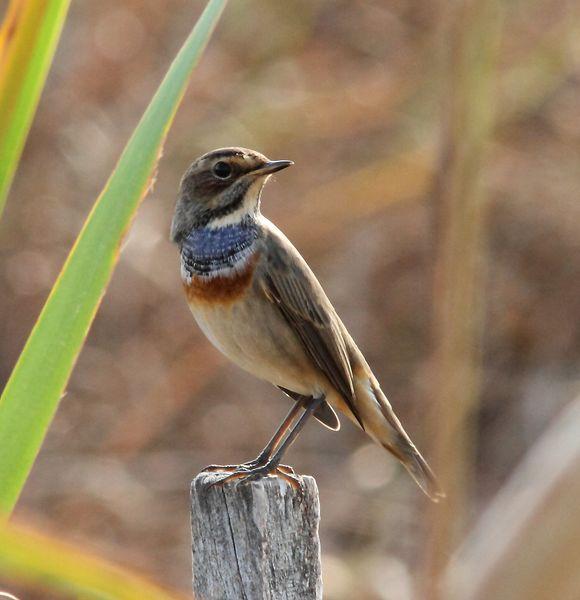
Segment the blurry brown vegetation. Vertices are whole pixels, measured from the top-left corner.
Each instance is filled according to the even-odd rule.
[[[287,403],[277,391],[236,369],[214,351],[191,320],[181,289],[176,249],[166,240],[179,178],[191,160],[201,153],[222,145],[242,145],[297,163],[266,189],[262,210],[290,235],[319,276],[413,438],[428,457],[432,455],[439,413],[431,408],[442,389],[436,347],[442,332],[433,323],[435,256],[441,257],[441,201],[449,189],[436,186],[451,151],[464,141],[463,130],[448,131],[452,106],[463,106],[476,122],[462,125],[477,130],[485,116],[471,107],[473,89],[453,69],[447,53],[459,52],[448,6],[426,1],[232,0],[196,75],[167,142],[156,185],[136,219],[117,270],[16,514],[19,518],[187,591],[190,578],[187,486],[191,477],[207,463],[239,461],[254,456],[285,412]],[[580,11],[575,3],[521,0],[505,4],[497,55],[488,73],[491,122],[485,152],[474,174],[486,204],[481,226],[482,268],[475,288],[473,319],[484,322],[481,347],[476,325],[466,351],[472,357],[478,383],[465,392],[469,407],[462,416],[469,431],[468,471],[461,496],[462,530],[467,532],[553,417],[577,394],[580,351]],[[173,54],[193,23],[192,3],[174,0],[74,2],[0,230],[0,377],[4,383],[87,212]],[[404,472],[348,424],[336,435],[311,423],[287,458],[299,471],[315,475],[321,491],[325,599],[408,600],[421,586],[431,511]],[[48,596],[23,590],[24,598]],[[460,316],[473,325],[468,308]],[[485,36],[477,42],[488,53]]]

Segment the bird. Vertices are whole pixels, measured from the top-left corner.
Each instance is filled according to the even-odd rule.
[[[261,211],[262,190],[272,175],[294,164],[291,160],[270,160],[260,152],[240,147],[215,149],[196,159],[182,177],[169,236],[180,251],[181,277],[190,309],[199,327],[214,346],[234,363],[251,374],[276,386],[293,401],[290,411],[267,445],[254,460],[237,465],[207,467],[208,471],[227,470],[220,482],[251,479],[275,475],[294,485],[296,480],[292,468],[280,464],[284,453],[294,441],[311,415],[331,430],[338,431],[341,425],[336,412],[343,414],[378,444],[399,460],[426,495],[435,502],[444,496],[433,472],[404,429],[366,360],[334,308],[315,275],[294,245]]]

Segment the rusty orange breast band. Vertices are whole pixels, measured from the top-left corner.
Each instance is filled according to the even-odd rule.
[[[258,257],[258,252],[248,260],[247,264],[243,269],[235,270],[230,274],[211,277],[192,276],[190,282],[184,282],[184,286],[189,303],[211,303],[228,304],[234,302],[242,296],[251,284]]]

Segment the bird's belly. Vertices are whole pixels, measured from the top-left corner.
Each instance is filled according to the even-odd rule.
[[[226,304],[195,302],[190,299],[189,306],[199,326],[214,346],[240,367],[258,377],[301,394],[310,395],[322,392],[324,378],[313,366],[299,342],[275,307],[250,289],[242,298]]]

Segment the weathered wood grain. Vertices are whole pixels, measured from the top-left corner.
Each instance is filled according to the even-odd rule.
[[[281,479],[270,477],[250,482],[233,482],[220,486],[208,487],[221,473],[201,473],[192,482],[191,495],[193,574],[193,587],[196,600],[318,600],[322,598],[322,587],[318,527],[320,515],[318,490],[313,477],[301,476],[302,490],[295,490]]]

